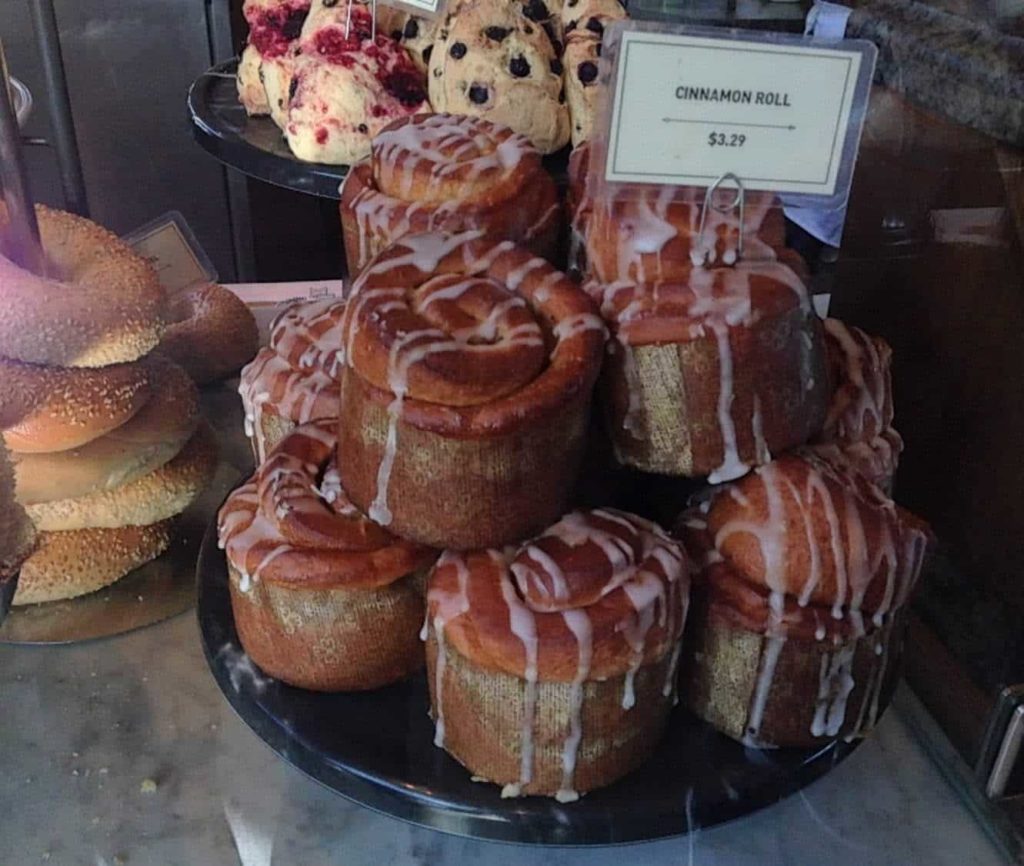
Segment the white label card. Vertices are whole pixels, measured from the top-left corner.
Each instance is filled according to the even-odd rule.
[[[137,253],[147,259],[153,266],[163,287],[169,294],[173,295],[199,285],[216,281],[217,275],[204,251],[180,212],[174,211],[165,214],[123,238]]]
[[[605,177],[608,182],[709,186],[726,173],[738,175],[747,189],[824,196],[835,194],[864,54],[860,50],[732,38],[721,38],[625,29],[619,46]],[[859,136],[859,122],[852,132]]]
[[[445,0],[398,0],[390,4],[402,8],[411,13],[418,16],[431,18],[438,17],[443,13],[445,5]]]

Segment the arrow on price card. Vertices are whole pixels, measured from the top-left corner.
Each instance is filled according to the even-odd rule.
[[[682,123],[699,124],[719,126],[735,126],[749,128],[766,128],[771,129],[794,130],[798,127],[794,125],[766,124],[739,122],[731,122],[696,119],[686,119],[666,117],[662,119],[664,123]]]

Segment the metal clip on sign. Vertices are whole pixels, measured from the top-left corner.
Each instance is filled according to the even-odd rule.
[[[723,255],[723,263],[730,266],[743,257],[743,234],[745,222],[745,188],[740,178],[733,173],[728,172],[721,175],[707,188],[702,206],[698,232],[698,242],[689,255],[694,266],[706,265],[715,245],[705,243],[705,233],[709,208],[723,215],[738,209],[739,221],[738,238],[736,250],[726,250]],[[735,196],[729,204],[715,203],[715,194],[726,180],[735,184]]]

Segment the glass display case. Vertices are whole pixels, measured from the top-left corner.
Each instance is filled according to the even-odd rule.
[[[1014,0],[846,0],[842,3],[676,0],[450,0],[440,9],[309,0],[142,4],[0,0],[0,234],[0,801],[4,863],[161,864],[610,862],[625,855],[653,863],[1005,863],[1024,859],[1024,510],[1024,367],[1024,6]],[[827,53],[852,45],[874,64],[865,111],[847,111],[855,162],[850,189],[821,204],[726,172],[711,184],[613,184],[605,132],[618,99],[661,99],[624,86],[618,39],[629,29]],[[728,132],[773,124],[694,104],[686,122]],[[705,75],[733,94],[745,68],[734,53]],[[664,80],[697,74],[664,61]]]

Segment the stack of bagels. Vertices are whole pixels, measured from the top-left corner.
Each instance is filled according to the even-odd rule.
[[[200,418],[197,388],[183,368],[154,352],[165,329],[168,304],[153,268],[111,233],[85,219],[43,207],[36,208],[47,269],[43,275],[24,270],[0,247],[0,392],[3,396],[2,434],[14,466],[16,496],[38,531],[38,548],[22,565],[15,605],[66,599],[98,590],[161,554],[171,542],[172,519],[193,501],[212,478],[218,458],[213,433]]]

